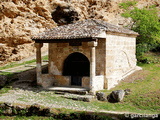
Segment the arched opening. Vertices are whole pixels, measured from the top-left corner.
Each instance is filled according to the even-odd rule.
[[[64,77],[65,76],[71,76],[71,85],[75,85],[80,86],[82,85],[82,77],[85,76],[89,76],[90,74],[90,64],[88,58],[84,55],[80,53],[76,52],[71,54],[65,59],[64,63],[63,72]]]

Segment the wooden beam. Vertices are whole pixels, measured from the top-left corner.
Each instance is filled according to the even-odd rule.
[[[97,38],[82,38],[78,39],[31,39],[37,43],[64,43],[77,42],[75,41],[80,42],[85,42],[92,41],[96,41]]]

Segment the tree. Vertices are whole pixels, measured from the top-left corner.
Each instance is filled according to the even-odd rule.
[[[137,44],[145,44],[143,43],[150,44],[160,44],[160,24],[159,20],[158,13],[157,9],[153,7],[152,8],[148,8],[147,10],[147,8],[139,9],[135,7],[134,9],[128,12],[122,14],[122,16],[127,17],[131,17],[133,21],[133,25],[132,25],[131,29],[139,33],[140,34],[137,38]]]
[[[142,58],[143,54],[144,53],[157,48],[160,48],[160,18],[158,16],[158,11],[153,5],[152,7],[140,9],[136,7],[133,7],[135,8],[131,10],[127,9],[125,13],[122,14],[122,16],[128,18],[128,17],[132,18],[133,22],[132,26],[131,24],[131,29],[139,33],[139,36],[137,38],[137,59]]]

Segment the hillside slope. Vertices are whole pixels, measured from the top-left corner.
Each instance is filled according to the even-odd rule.
[[[128,0],[1,0],[0,3],[0,64],[8,63],[6,62],[11,61],[17,61],[21,59],[29,56],[33,54],[35,50],[32,40],[29,38],[33,35],[43,31],[46,29],[52,28],[58,25],[68,24],[78,20],[81,20],[89,18],[101,19],[113,24],[118,25],[124,26],[130,23],[131,19],[122,18],[120,14],[124,11],[119,8],[119,3],[127,1]],[[160,4],[159,0],[138,0],[137,7],[141,8],[150,6],[151,5],[155,5],[159,8]]]

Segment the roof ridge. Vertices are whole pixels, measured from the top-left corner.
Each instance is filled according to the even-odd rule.
[[[100,23],[95,19],[92,19],[92,21],[96,23],[96,24],[105,28],[104,30],[108,29],[108,27]]]

